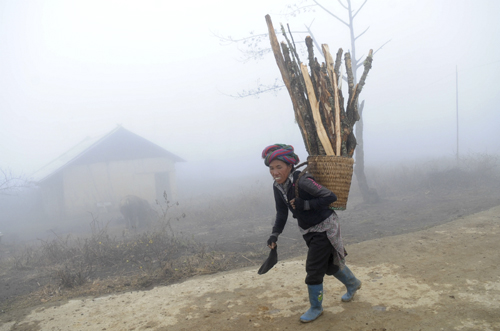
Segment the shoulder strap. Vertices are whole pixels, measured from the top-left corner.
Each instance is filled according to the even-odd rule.
[[[298,184],[301,177],[306,174],[307,170],[308,170],[308,166],[305,167],[303,171],[299,174],[297,178],[294,182],[295,186],[295,197],[299,197],[299,186]],[[306,162],[305,162],[295,167],[297,168],[301,167],[306,164],[308,163]]]

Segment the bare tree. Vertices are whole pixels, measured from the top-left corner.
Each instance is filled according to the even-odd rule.
[[[288,15],[295,16],[319,8],[346,27],[349,32],[351,47],[350,51],[353,71],[354,84],[358,83],[357,74],[357,70],[363,66],[363,61],[356,56],[356,41],[368,31],[369,27],[359,34],[355,34],[355,18],[363,8],[368,0],[365,0],[358,8],[354,9],[351,0],[337,0],[345,10],[347,19],[343,19],[338,15],[330,10],[319,1],[315,0],[307,0],[296,4],[292,4],[287,6]],[[365,102],[363,100],[358,108],[360,120],[355,124],[356,138],[358,143],[355,154],[356,164],[354,170],[364,201],[370,203],[379,201],[378,195],[375,189],[369,187],[365,173],[363,139],[363,113]],[[262,41],[268,41],[268,33],[256,34],[252,32],[249,36],[242,38],[223,37],[218,36],[221,41],[225,43],[234,43],[245,46],[243,61],[256,60],[271,52],[270,46],[263,47]],[[244,91],[235,96],[239,98],[251,96],[257,96],[262,93],[280,90],[285,86],[276,82],[270,85],[259,84],[258,88]],[[305,30],[299,31],[290,31],[290,34],[307,34],[311,36],[314,42],[319,54],[322,54],[321,48],[314,37],[312,23],[304,25]],[[383,46],[389,42],[388,40],[373,53],[377,53]]]
[[[7,195],[11,194],[20,189],[28,187],[28,182],[24,176],[14,176],[10,170],[5,170],[0,168],[0,195]]]
[[[354,170],[364,201],[370,203],[377,202],[379,199],[378,195],[375,189],[369,187],[366,177],[364,167],[363,124],[363,114],[365,102],[364,99],[358,109],[360,120],[356,123],[355,134],[358,144],[355,153],[356,164]],[[359,8],[353,9],[351,2],[351,0],[346,0],[346,5],[340,0],[337,1],[345,8],[348,17],[347,21],[343,20],[334,13],[330,11],[316,0],[311,0],[317,5],[331,16],[347,27],[349,31],[351,44],[351,58],[353,70],[354,84],[358,83],[357,74],[357,70],[364,65],[360,58],[356,57],[356,40],[368,31],[369,27],[356,36],[354,29],[355,28],[354,21],[359,12],[360,12],[368,0],[364,1]],[[384,46],[387,42],[375,50],[374,54]]]

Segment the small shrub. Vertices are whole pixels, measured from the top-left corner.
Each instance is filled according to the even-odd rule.
[[[71,288],[76,287],[82,285],[88,281],[91,277],[93,273],[92,265],[80,265],[84,268],[80,270],[75,270],[66,266],[62,269],[56,271],[54,277],[59,280],[59,285],[65,288]]]
[[[90,226],[90,234],[80,237],[72,235],[60,236],[54,233],[54,239],[40,240],[37,245],[27,246],[17,251],[12,258],[12,267],[16,270],[32,268],[39,268],[41,278],[44,271],[52,270],[50,274],[59,287],[68,289],[77,287],[93,279],[126,274],[130,277],[139,277],[135,283],[138,287],[148,287],[156,282],[177,280],[196,274],[210,273],[226,269],[229,264],[229,256],[215,252],[207,252],[207,247],[175,234],[172,225],[172,221],[179,221],[185,217],[183,213],[172,217],[173,208],[179,204],[170,204],[165,193],[165,199],[159,219],[149,227],[140,231],[133,231],[118,237],[111,234],[108,224],[104,224],[93,217]]]
[[[21,249],[19,249],[14,252],[9,260],[13,262],[13,268],[17,270],[22,270],[35,268],[36,266],[40,265],[40,260],[42,255],[37,247],[31,246],[26,246]]]

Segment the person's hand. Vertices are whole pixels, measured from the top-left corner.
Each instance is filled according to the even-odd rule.
[[[298,197],[292,200],[294,200],[294,209],[296,209],[298,211],[303,211],[304,209],[305,200],[302,199]]]
[[[275,248],[277,244],[276,243],[278,239],[276,236],[272,235],[268,238],[267,244],[270,249],[274,249]]]

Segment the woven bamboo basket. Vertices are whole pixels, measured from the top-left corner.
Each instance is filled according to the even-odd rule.
[[[354,160],[348,157],[334,156],[317,155],[315,156],[309,156],[307,160],[308,165],[307,168],[308,170],[318,183],[324,186],[334,193],[337,197],[337,200],[329,206],[335,210],[345,210],[347,203],[352,177]]]

